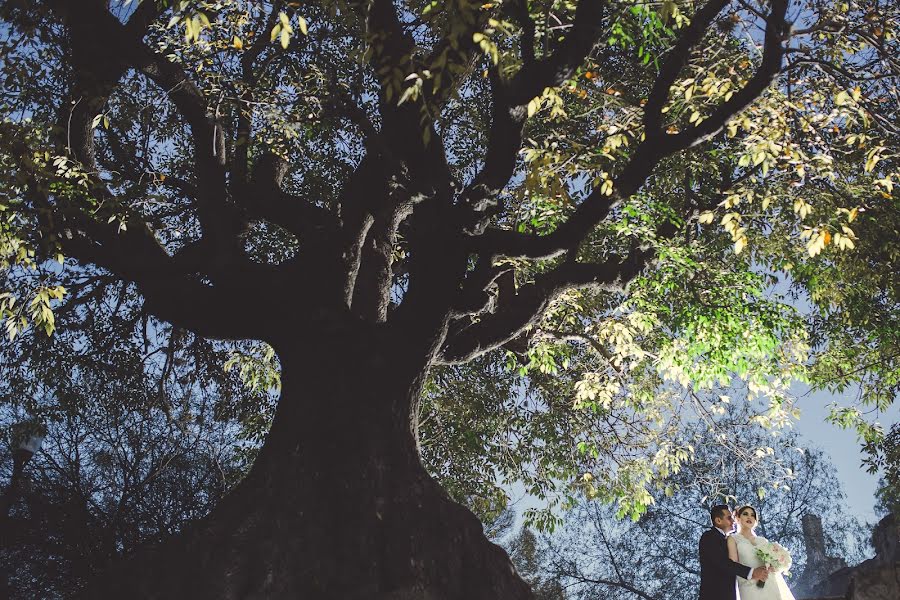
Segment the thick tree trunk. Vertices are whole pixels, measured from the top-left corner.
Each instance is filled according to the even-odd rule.
[[[453,502],[421,465],[410,421],[427,369],[420,351],[377,342],[377,335],[353,338],[338,336],[296,342],[305,346],[278,352],[282,362],[283,393],[271,432],[250,474],[204,522],[160,547],[132,558],[97,580],[85,594],[90,598],[240,598],[429,599],[532,598],[530,590],[515,572],[505,552],[485,539],[480,522],[466,509]]]

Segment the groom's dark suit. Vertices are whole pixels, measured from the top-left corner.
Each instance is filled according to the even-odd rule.
[[[701,536],[699,544],[699,554],[701,570],[701,579],[699,600],[736,600],[736,577],[748,578],[752,573],[752,568],[736,562],[729,559],[728,555],[726,538],[721,531],[715,528],[710,528]]]

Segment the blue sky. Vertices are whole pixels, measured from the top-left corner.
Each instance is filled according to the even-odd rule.
[[[805,394],[806,390],[798,386],[795,390],[798,396],[797,405],[802,411],[801,419],[793,427],[805,440],[807,444],[818,446],[829,453],[845,492],[851,512],[866,521],[873,522],[877,519],[874,510],[875,499],[874,495],[878,481],[878,475],[869,474],[861,464],[863,456],[860,443],[857,439],[855,431],[843,430],[825,421],[829,411],[829,405],[834,402],[844,405],[852,405],[855,399],[855,390],[849,390],[840,396],[822,392]],[[877,416],[873,415],[869,418],[880,423],[888,430],[892,424],[900,422],[900,400],[893,403],[888,412]]]

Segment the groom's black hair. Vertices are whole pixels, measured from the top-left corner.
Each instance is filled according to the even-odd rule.
[[[715,519],[721,516],[722,511],[730,512],[730,508],[724,504],[718,504],[713,506],[710,510],[710,515],[713,526],[715,523]]]

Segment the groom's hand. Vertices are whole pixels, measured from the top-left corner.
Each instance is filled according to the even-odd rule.
[[[753,570],[751,579],[754,580],[766,581],[769,573],[767,567],[758,567]]]

